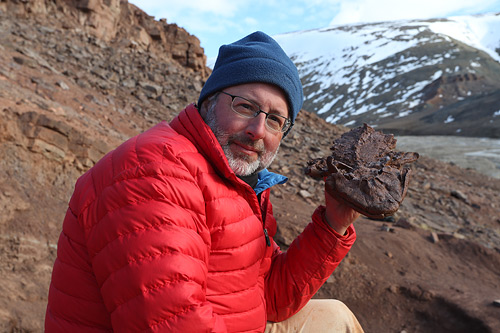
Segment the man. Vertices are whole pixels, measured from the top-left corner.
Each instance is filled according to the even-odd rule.
[[[58,256],[54,265],[46,318],[46,332],[106,331],[127,332],[137,331],[202,332],[278,331],[289,325],[306,325],[308,320],[321,326],[310,326],[309,331],[318,331],[317,327],[362,331],[354,316],[342,303],[308,302],[345,256],[356,238],[352,223],[359,215],[327,195],[325,207],[321,206],[314,212],[311,222],[284,254],[273,240],[277,228],[270,201],[270,187],[286,181],[285,177],[266,170],[276,155],[281,141],[291,128],[302,105],[302,87],[295,66],[273,39],[261,32],[256,32],[234,43],[222,46],[212,74],[204,85],[197,104],[188,106],[169,124],[164,122],[129,140],[107,155],[79,179],[67,211],[58,245]],[[313,317],[325,310],[321,317]]]

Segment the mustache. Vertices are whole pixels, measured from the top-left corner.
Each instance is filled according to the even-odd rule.
[[[253,140],[244,134],[238,133],[230,134],[223,130],[219,125],[214,111],[214,107],[211,107],[208,111],[206,118],[206,122],[214,134],[217,140],[221,146],[228,146],[235,141],[241,144],[248,146],[257,151],[259,155],[267,153],[264,143],[262,139],[257,140]]]
[[[248,136],[236,135],[232,135],[228,137],[228,144],[229,144],[235,141],[246,146],[250,147],[260,153],[265,153],[266,151],[264,143],[262,139],[257,140],[253,140],[247,137]]]

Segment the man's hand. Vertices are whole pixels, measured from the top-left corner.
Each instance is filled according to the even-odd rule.
[[[329,194],[327,189],[328,185],[328,181],[325,181],[325,199],[326,207],[325,218],[332,229],[333,229],[341,235],[344,235],[347,229],[360,215],[359,213],[354,210],[350,207],[338,201]]]

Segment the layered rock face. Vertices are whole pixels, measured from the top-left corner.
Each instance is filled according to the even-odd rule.
[[[5,296],[0,301],[0,331],[42,331],[48,286],[62,221],[76,180],[106,153],[128,138],[163,120],[169,121],[186,105],[196,101],[204,81],[210,72],[205,66],[205,56],[197,38],[178,26],[157,21],[125,1],[36,1],[0,1],[0,262],[1,293]]]
[[[54,1],[40,0],[32,1],[10,1],[0,2],[0,10],[20,18],[29,18],[41,23],[47,20],[59,27],[65,29],[83,29],[94,37],[107,43],[111,46],[115,44],[131,43],[144,50],[155,53],[162,57],[171,57],[184,67],[191,69],[203,78],[208,77],[210,71],[206,66],[206,57],[198,39],[175,24],[168,24],[166,19],[156,20],[128,2],[120,0],[78,0],[68,1],[58,0]]]

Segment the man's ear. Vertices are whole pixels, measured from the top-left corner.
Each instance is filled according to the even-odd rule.
[[[198,109],[201,116],[204,120],[206,119],[207,111],[207,104],[208,104],[206,99],[201,103],[203,104],[198,106]]]
[[[211,104],[213,103],[217,103],[217,100],[219,93],[215,93],[208,96],[203,100],[202,105],[198,106],[199,112],[202,118],[203,118],[205,121],[207,116],[209,108],[213,107],[212,106]]]

